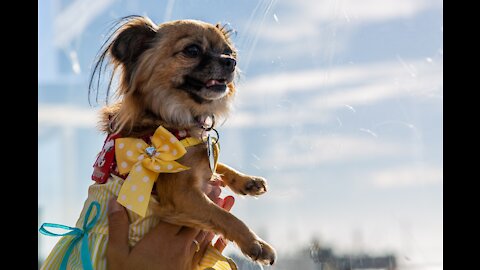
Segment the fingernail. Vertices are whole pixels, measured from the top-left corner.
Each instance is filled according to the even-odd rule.
[[[228,242],[228,240],[224,239],[226,238],[220,237],[217,239],[220,240],[223,246],[227,246]]]
[[[118,199],[115,197],[113,197],[109,200],[108,205],[108,214],[110,215],[116,212],[122,211],[122,207],[116,200]]]
[[[230,211],[233,206],[235,202],[235,201],[234,197],[230,196],[228,196],[224,198],[224,200],[222,208],[223,208],[228,211]]]
[[[222,237],[220,237],[221,241],[226,245],[228,244],[228,240]]]

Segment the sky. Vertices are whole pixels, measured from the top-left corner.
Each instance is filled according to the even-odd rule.
[[[313,237],[340,253],[364,251],[374,255],[392,251],[405,268],[416,266],[420,269],[443,269],[443,2],[430,0],[336,0],[190,1],[128,1],[124,0],[68,1],[45,0],[39,6],[39,64],[38,68],[39,102],[39,222],[74,224],[82,207],[90,183],[91,167],[105,137],[96,128],[99,105],[89,106],[87,92],[90,68],[112,22],[121,17],[133,14],[149,16],[156,23],[176,19],[198,19],[213,23],[227,23],[236,31],[232,38],[239,52],[238,66],[241,71],[234,111],[220,128],[222,151],[220,160],[246,173],[267,177],[270,188],[268,193],[258,198],[238,197],[232,212],[275,246],[280,253],[288,254],[308,245]],[[40,256],[45,256],[57,240],[40,236]],[[236,247],[228,247],[230,252],[236,252]]]

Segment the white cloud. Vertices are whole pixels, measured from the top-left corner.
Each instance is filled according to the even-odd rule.
[[[263,75],[249,79],[238,85],[238,94],[236,103],[238,108],[232,115],[231,119],[227,122],[227,126],[237,126],[260,125],[268,126],[283,125],[287,123],[301,123],[324,122],[333,119],[335,110],[360,106],[369,106],[397,98],[411,97],[410,98],[434,99],[442,98],[443,92],[443,62],[440,60],[433,62],[422,59],[403,59],[399,56],[397,61],[340,66],[326,69],[315,69]],[[292,103],[289,109],[281,108],[278,104],[285,101]],[[252,112],[251,107],[262,111]]]
[[[372,22],[377,22],[409,17],[431,8],[441,8],[443,5],[441,1],[427,0],[404,0],[400,1],[394,0],[345,0],[341,1],[333,0],[321,1],[311,0],[295,1],[285,2],[285,6],[279,7],[289,11],[286,16],[277,15],[282,21],[282,23],[271,24],[267,31],[262,32],[261,37],[269,40],[278,41],[297,41],[300,39],[313,36],[326,34],[323,30],[332,27],[334,28],[340,24],[347,24],[351,26]]]
[[[346,163],[357,160],[366,160],[376,158],[382,158],[396,156],[401,156],[407,153],[405,147],[395,142],[387,142],[379,140],[374,137],[365,138],[350,136],[299,136],[288,142],[279,141],[277,142],[272,138],[274,146],[270,148],[269,159],[264,161],[262,165],[266,167],[274,165],[279,168],[300,168],[335,163]]]
[[[381,21],[404,17],[408,17],[432,7],[438,7],[440,3],[439,1],[426,0],[404,0],[400,1],[394,0],[365,0],[361,1],[353,0],[345,0],[341,1],[323,1],[327,6],[331,8],[334,12],[325,8],[325,6],[319,5],[319,1],[299,1],[301,9],[311,16],[318,15],[317,20],[322,21],[326,21],[338,18],[344,18],[345,20],[372,21]]]
[[[63,126],[86,127],[95,127],[99,119],[98,116],[97,111],[91,108],[84,108],[76,106],[66,105],[48,105],[40,103],[38,109],[38,124],[39,128],[46,126]]]
[[[381,188],[392,188],[407,187],[422,186],[434,184],[442,183],[443,179],[443,170],[441,167],[425,166],[405,166],[401,167],[390,168],[376,172],[371,175],[371,183],[375,186]]]
[[[359,86],[369,84],[390,83],[390,87],[404,83],[412,83],[421,86],[427,83],[431,83],[426,86],[430,89],[443,85],[441,79],[442,75],[443,63],[430,63],[424,59],[419,59],[403,60],[401,61],[377,62],[364,64],[346,65],[322,69],[313,69],[263,75],[250,79],[245,83],[239,85],[240,93],[240,98],[249,98],[254,95],[257,99],[263,95],[279,95],[291,92],[320,91],[325,93],[329,91],[329,87],[336,87],[344,90],[344,85]],[[413,73],[404,66],[407,61],[409,66],[416,71]],[[414,91],[421,87],[415,87]]]
[[[264,21],[262,16],[257,16],[255,23],[249,22],[244,30],[245,34],[238,44],[242,58],[240,65],[244,71],[248,72],[250,59],[254,57],[257,61],[272,61],[281,64],[301,60],[307,62],[334,64],[335,57],[356,44],[352,43],[351,37],[359,35],[358,30],[368,24],[388,24],[389,21],[403,19],[406,23],[414,21],[409,19],[419,16],[421,12],[436,10],[440,16],[443,5],[442,1],[434,0],[367,0],[363,1],[355,0],[302,0],[298,1],[280,1],[269,15],[269,20]],[[255,44],[244,42],[249,40],[260,40],[262,45],[255,48]],[[383,42],[380,38],[377,42]]]

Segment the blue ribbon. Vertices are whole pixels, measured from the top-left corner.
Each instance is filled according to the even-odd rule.
[[[94,270],[91,262],[90,253],[88,245],[88,233],[94,226],[98,219],[100,212],[100,205],[97,201],[93,201],[90,205],[85,216],[83,226],[83,230],[75,227],[71,227],[59,224],[47,223],[42,224],[39,230],[42,234],[49,236],[64,236],[71,235],[75,236],[73,240],[70,244],[63,258],[60,266],[60,270],[66,270],[68,261],[72,251],[75,245],[81,240],[81,248],[80,253],[83,269],[88,270]],[[54,228],[58,228],[68,230],[68,232],[62,234],[58,234],[48,231],[45,227]],[[92,220],[93,221],[88,222],[90,215],[91,211],[94,206],[96,207],[95,215]]]

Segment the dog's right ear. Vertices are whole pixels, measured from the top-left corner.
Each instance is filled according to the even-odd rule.
[[[150,19],[142,16],[132,15],[120,19],[112,28],[109,36],[102,46],[100,50],[90,78],[89,87],[89,101],[90,103],[91,94],[95,92],[95,101],[98,102],[100,83],[102,74],[105,70],[104,64],[112,65],[113,69],[106,92],[106,102],[108,103],[111,86],[115,73],[118,68],[122,70],[120,82],[119,93],[126,94],[129,90],[129,86],[132,73],[140,56],[149,48],[153,45],[159,27],[153,23]],[[110,62],[105,60],[110,58]]]
[[[135,16],[117,30],[117,35],[112,42],[110,49],[110,53],[113,58],[128,67],[129,67],[136,62],[141,54],[149,48],[157,32],[157,26],[149,19],[145,17]]]

